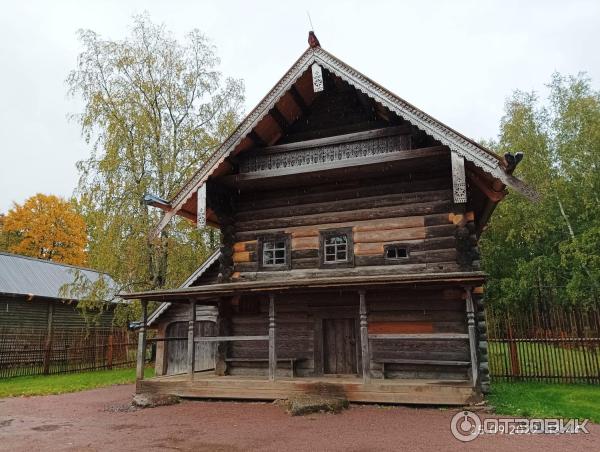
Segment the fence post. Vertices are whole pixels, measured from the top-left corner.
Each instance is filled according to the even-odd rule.
[[[512,372],[512,376],[516,377],[520,376],[520,366],[519,361],[518,350],[515,342],[513,337],[512,324],[510,316],[508,316],[507,328],[509,343],[509,349]]]
[[[111,332],[108,337],[107,358],[107,367],[108,369],[112,369],[113,357],[113,335]]]
[[[49,301],[48,309],[47,326],[47,335],[45,345],[43,364],[43,374],[47,376],[50,372],[50,367],[52,355],[53,324],[54,304],[52,301]]]

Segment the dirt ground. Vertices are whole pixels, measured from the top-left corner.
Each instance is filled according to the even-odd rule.
[[[160,450],[229,452],[250,450],[279,451],[385,451],[390,450],[433,451],[458,450],[565,451],[600,450],[600,425],[589,425],[590,435],[492,435],[478,438],[467,444],[455,440],[450,431],[450,420],[457,410],[427,408],[355,406],[339,415],[320,414],[291,418],[278,407],[268,403],[190,401],[176,405],[133,411],[119,409],[129,404],[134,388],[130,384],[76,393],[54,396],[0,399],[0,450],[5,451],[151,451]]]

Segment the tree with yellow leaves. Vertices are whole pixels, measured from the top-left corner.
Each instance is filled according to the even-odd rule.
[[[15,203],[3,219],[2,233],[7,237],[7,247],[9,252],[15,253],[42,259],[74,265],[84,265],[86,261],[86,248],[87,242],[86,225],[83,219],[77,212],[73,203],[53,195],[37,194],[27,199],[22,205]]]

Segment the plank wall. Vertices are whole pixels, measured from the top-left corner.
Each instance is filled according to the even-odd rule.
[[[324,293],[282,294],[276,300],[276,349],[278,358],[297,358],[297,377],[307,377],[321,374],[324,359],[322,319],[349,318],[356,319],[358,339],[358,294],[351,292],[332,292]],[[367,293],[369,334],[420,333],[467,333],[465,306],[461,289],[443,288],[403,289],[372,291]],[[386,360],[410,360],[464,362],[469,362],[469,348],[467,340],[455,340],[403,339],[399,340],[371,340],[371,373],[374,378],[382,378],[382,362]],[[430,378],[467,380],[468,366],[429,364],[386,364],[386,378]],[[258,311],[251,313],[240,312],[243,299],[234,306],[231,324],[233,335],[266,335],[268,331],[267,300],[256,298]],[[227,352],[227,358],[255,359],[268,359],[268,343],[264,341],[231,342]],[[241,361],[228,363],[228,373],[232,375],[267,375],[267,362],[247,362]],[[278,376],[289,376],[289,364],[279,363]],[[360,338],[356,346],[360,349]]]

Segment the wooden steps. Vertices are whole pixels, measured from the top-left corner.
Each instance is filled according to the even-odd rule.
[[[365,385],[360,378],[313,378],[279,379],[273,382],[260,378],[226,376],[220,377],[204,374],[191,381],[185,376],[160,377],[139,381],[136,388],[138,393],[165,394],[188,398],[209,398],[266,400],[285,399],[292,396],[315,395],[343,397],[352,402],[390,403],[407,404],[462,405],[479,400],[468,381],[416,380],[373,380]]]

